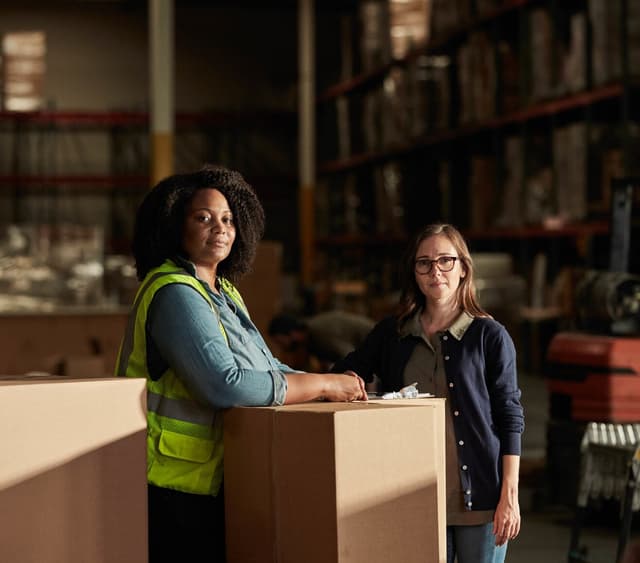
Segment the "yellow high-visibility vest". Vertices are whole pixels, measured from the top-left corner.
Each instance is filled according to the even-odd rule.
[[[137,292],[124,336],[118,354],[115,371],[116,376],[145,377],[147,381],[147,482],[157,486],[197,494],[217,495],[222,484],[223,470],[223,441],[222,424],[223,418],[221,410],[206,406],[198,402],[170,368],[156,381],[151,379],[146,363],[147,351],[146,324],[149,307],[156,292],[168,284],[179,283],[191,286],[205,298],[218,318],[218,325],[226,340],[227,335],[221,322],[217,308],[200,281],[169,259],[146,275]],[[244,302],[239,292],[227,279],[219,278],[220,286],[236,304],[246,310]]]

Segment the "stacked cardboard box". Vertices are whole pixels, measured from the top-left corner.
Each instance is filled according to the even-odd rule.
[[[242,279],[238,285],[240,291],[247,306],[251,318],[264,337],[267,333],[268,326],[270,319],[282,310],[282,242],[265,240],[260,242],[257,251],[252,272]]]
[[[387,563],[391,561],[430,563],[443,563],[446,559],[444,414],[444,399],[413,399],[396,401],[374,401],[354,403],[313,403],[276,407],[232,409],[225,414],[225,495],[227,526],[227,563],[263,562],[268,563]]]
[[[578,221],[586,219],[587,213],[587,175],[588,155],[587,126],[582,122],[578,122],[556,129],[553,134],[554,172],[555,180],[556,202],[558,213],[565,221]]]
[[[550,13],[546,9],[540,8],[532,11],[530,17],[530,35],[531,39],[529,52],[530,56],[530,76],[529,81],[530,101],[534,102],[546,99],[553,95],[554,83],[554,45],[553,24]]]

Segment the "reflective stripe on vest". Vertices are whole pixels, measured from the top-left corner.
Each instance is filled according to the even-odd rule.
[[[152,411],[161,416],[198,425],[212,425],[215,420],[215,411],[213,414],[213,419],[211,409],[191,400],[184,399],[169,398],[148,390],[147,397],[147,407],[149,411]]]

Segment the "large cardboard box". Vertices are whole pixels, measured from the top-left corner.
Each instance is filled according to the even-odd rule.
[[[264,240],[259,243],[252,271],[240,280],[238,287],[246,304],[252,320],[263,336],[268,339],[267,331],[270,320],[277,314],[282,311],[282,243],[275,241]]]
[[[78,380],[59,378],[0,379],[0,562],[12,563],[143,563],[147,561],[146,428],[146,383],[145,379],[105,378]]]
[[[278,407],[232,408],[225,415],[225,492],[228,563],[387,563],[391,561],[430,563],[444,563],[446,559],[444,399],[413,399],[406,401],[376,401],[353,403],[328,403],[318,402]]]

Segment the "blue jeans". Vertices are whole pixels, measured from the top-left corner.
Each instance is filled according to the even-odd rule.
[[[447,526],[447,563],[454,563],[457,556],[457,563],[503,563],[505,559],[507,548],[507,544],[500,546],[495,546],[495,537],[492,532],[493,522],[488,524],[469,526]]]

